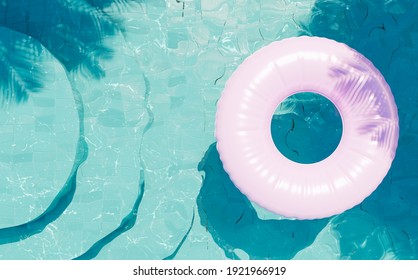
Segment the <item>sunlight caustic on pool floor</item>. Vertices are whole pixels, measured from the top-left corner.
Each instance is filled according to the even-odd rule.
[[[0,191],[0,227],[8,227],[29,221],[44,212],[61,189],[75,164],[80,166],[73,177],[73,197],[71,191],[57,204],[62,212],[42,221],[46,228],[20,241],[0,245],[0,259],[66,259],[77,258],[116,259],[246,259],[340,259],[418,258],[416,216],[418,174],[416,167],[418,156],[418,95],[416,91],[416,62],[418,5],[413,1],[389,1],[385,5],[371,0],[333,1],[220,0],[182,1],[171,0],[145,1],[89,1],[85,9],[75,9],[58,0],[66,10],[56,19],[38,10],[29,11],[29,20],[44,19],[44,29],[55,25],[55,19],[69,28],[46,31],[36,24],[25,30],[24,21],[8,21],[7,32],[27,32],[43,45],[47,73],[53,81],[46,79],[39,92],[28,94],[28,101],[1,108],[0,123],[3,139],[0,143],[0,164],[2,172]],[[230,75],[248,55],[274,41],[303,34],[326,37],[344,42],[362,53],[378,67],[392,88],[399,110],[401,132],[398,153],[391,170],[376,192],[359,206],[331,218],[311,221],[286,220],[252,205],[234,186],[224,171],[214,144],[214,121],[217,101]],[[81,19],[99,26],[81,28],[65,16]],[[24,0],[11,3],[20,9],[27,6]],[[13,16],[0,7],[0,18]],[[82,31],[64,37],[66,29]],[[2,40],[0,46],[0,54],[6,48]]]

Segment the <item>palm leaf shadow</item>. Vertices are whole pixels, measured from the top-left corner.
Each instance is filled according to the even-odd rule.
[[[104,71],[100,64],[101,59],[108,59],[112,57],[112,49],[105,45],[104,39],[110,36],[116,35],[122,28],[122,24],[119,20],[102,10],[118,0],[89,1],[77,0],[69,1],[59,0],[55,1],[41,0],[15,0],[13,1],[7,1],[5,5],[0,5],[0,24],[8,28],[35,38],[51,52],[65,67],[69,71],[83,68],[86,73],[90,74],[95,78],[99,78],[104,76]]]
[[[311,17],[308,21],[301,24],[303,28],[302,34],[325,37],[345,43],[365,55],[381,72],[390,86],[396,100],[400,122],[399,141],[395,159],[388,174],[376,191],[357,206],[334,218],[331,223],[331,228],[339,238],[340,257],[344,259],[379,259],[383,258],[418,259],[418,218],[416,214],[418,209],[418,174],[416,166],[418,151],[417,131],[412,124],[416,115],[418,100],[417,60],[418,54],[417,48],[418,2],[410,0],[403,1],[343,0],[330,1],[324,0],[317,0],[312,10]]]
[[[79,71],[90,78],[101,79],[106,74],[100,62],[112,58],[113,50],[105,44],[105,39],[124,31],[123,22],[116,14],[105,12],[114,3],[119,11],[123,7],[127,7],[131,3],[140,3],[142,0],[75,0],[69,1],[59,0],[55,1],[43,0],[15,0],[13,1],[6,1],[0,5],[0,26],[7,28],[28,36],[25,40],[19,39],[20,43],[15,40],[17,36],[11,36],[4,32],[0,36],[0,54],[7,58],[1,60],[0,66],[2,77],[0,81],[3,98],[8,101],[13,94],[15,102],[20,102],[26,100],[30,92],[37,91],[44,85],[43,79],[45,75],[33,68],[39,55],[29,47],[34,39],[38,41],[54,56],[60,61],[68,72]],[[22,41],[26,41],[26,45],[22,45]]]
[[[88,157],[88,147],[84,137],[84,106],[81,95],[77,88],[73,74],[78,71],[93,79],[99,79],[105,75],[104,70],[100,64],[100,60],[106,60],[112,58],[112,49],[106,46],[104,41],[107,37],[115,35],[123,30],[121,20],[106,13],[105,9],[115,2],[119,7],[132,2],[141,2],[137,0],[97,0],[93,1],[73,0],[69,1],[59,0],[55,1],[43,0],[15,0],[0,2],[0,25],[5,30],[10,29],[23,38],[15,41],[13,36],[0,36],[0,52],[5,58],[0,63],[1,85],[0,85],[2,100],[18,102],[27,100],[29,93],[38,91],[44,86],[45,74],[42,67],[38,67],[39,50],[33,42],[38,41],[54,56],[59,60],[66,70],[68,78],[72,88],[79,119],[79,136],[73,168],[62,188],[45,211],[34,219],[19,225],[0,229],[0,244],[15,242],[25,239],[44,230],[46,226],[58,218],[71,203],[76,189],[76,178],[79,167]]]
[[[42,49],[40,44],[32,38],[20,33],[18,33],[4,27],[0,27],[0,56],[2,59],[0,63],[0,92],[1,90],[0,100],[2,104],[8,103],[12,100],[18,103],[26,101],[28,97],[28,92],[37,92],[41,89],[43,84],[42,80],[46,72],[46,70],[40,61],[39,56]]]
[[[129,6],[130,3],[134,2],[139,3],[143,3],[144,0],[86,0],[86,2],[90,4],[92,6],[100,9],[103,10],[111,6],[112,5],[116,5],[116,6],[119,10]]]

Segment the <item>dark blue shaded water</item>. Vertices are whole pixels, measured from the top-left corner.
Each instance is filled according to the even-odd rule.
[[[224,251],[227,257],[233,259],[240,259],[233,250],[240,249],[246,252],[251,259],[291,259],[296,253],[312,244],[316,236],[327,223],[329,219],[313,220],[261,220],[249,201],[234,185],[230,180],[228,175],[224,170],[215,144],[212,144],[197,168],[205,173],[204,181],[197,199],[197,204],[202,225],[210,232],[215,241]]]
[[[40,54],[42,47],[40,43],[34,39],[21,33],[9,29],[4,27],[0,26],[0,56],[2,59],[2,63],[0,63],[0,93],[0,100],[2,104],[10,102],[14,102],[19,103],[27,100],[29,93],[39,91],[44,85],[44,74],[46,71],[40,62]],[[27,71],[27,69],[32,69],[32,71]]]
[[[418,69],[417,65],[418,51],[418,3],[414,1],[379,1],[352,1],[317,1],[313,9],[311,21],[306,24],[306,33],[317,36],[323,36],[343,42],[356,49],[370,59],[382,73],[392,89],[399,110],[400,128],[400,135],[396,158],[388,175],[376,191],[360,205],[337,217],[331,222],[336,233],[340,238],[341,258],[362,259],[377,259],[385,257],[401,259],[418,259],[418,218],[417,214],[418,206],[418,120],[417,116],[418,106]]]
[[[331,1],[317,0],[311,12],[311,19],[300,24],[302,34],[327,37],[343,42],[356,49],[372,61],[385,77],[392,89],[399,109],[400,127],[400,138],[396,158],[388,175],[376,191],[360,205],[333,218],[313,221],[261,220],[248,199],[239,192],[223,169],[214,143],[209,147],[198,168],[205,173],[203,183],[196,201],[201,222],[228,258],[238,259],[237,249],[244,251],[251,259],[289,259],[312,244],[320,231],[327,225],[331,225],[331,234],[339,240],[340,253],[337,257],[344,259],[376,259],[385,258],[418,259],[418,115],[418,4],[414,0],[392,1],[375,1],[367,0]],[[88,148],[84,138],[84,106],[82,96],[71,74],[76,73],[95,79],[102,78],[105,74],[100,62],[111,58],[113,50],[104,43],[106,38],[124,32],[123,22],[104,11],[110,4],[115,3],[121,7],[127,4],[129,0],[97,0],[75,1],[53,0],[12,0],[0,2],[0,53],[4,58],[0,63],[0,89],[2,93],[2,101],[21,103],[44,86],[41,68],[32,67],[29,73],[30,65],[41,66],[42,61],[37,61],[37,52],[42,44],[65,68],[72,86],[79,117],[79,140],[73,168],[62,188],[49,207],[38,217],[21,225],[0,229],[0,244],[16,242],[43,231],[47,225],[62,215],[72,201],[76,188],[78,167],[87,159]],[[97,237],[97,241],[79,259],[93,259],[102,248],[133,227],[137,220],[138,212],[145,186],[144,165],[141,158],[141,179],[136,199],[130,211],[116,228],[103,237]],[[286,144],[290,155],[299,156],[300,149],[293,148],[303,143],[297,143],[288,136],[297,132],[303,135],[307,125],[295,112],[274,120],[273,138]],[[309,150],[304,159],[310,160],[325,153],[323,148],[303,147]],[[173,259],[191,232],[194,218],[189,227],[184,229],[185,235],[168,259]],[[149,122],[142,133],[149,129],[153,119],[147,103]],[[16,70],[21,80],[12,75],[11,69]],[[320,102],[311,106],[321,108]],[[159,1],[161,7],[165,6],[164,1]],[[149,94],[149,82],[145,94]]]
[[[321,1],[316,2],[309,21],[300,23],[303,35],[321,36],[343,42],[362,53],[375,64],[385,77],[391,87],[399,109],[400,127],[400,139],[396,157],[389,173],[377,190],[360,205],[330,220],[332,233],[339,241],[341,259],[378,259],[385,258],[408,259],[418,259],[418,253],[418,113],[418,3],[414,1],[389,1],[386,5],[379,1],[352,0],[348,1]],[[252,258],[292,258],[296,252],[309,246],[317,233],[325,223],[324,221],[295,222],[289,221],[259,221],[249,203],[231,183],[223,168],[213,143],[209,148],[199,167],[205,174],[202,190],[197,200],[202,222],[208,229],[217,243],[224,249],[227,257],[236,258],[232,251],[236,248],[242,249]],[[302,234],[306,238],[294,238],[292,230]],[[278,131],[273,137],[286,137],[283,132]],[[310,237],[305,236],[309,231]]]
[[[271,132],[273,141],[277,149],[287,158],[299,163],[312,163],[320,161],[331,155],[338,145],[341,139],[342,131],[342,121],[338,111],[331,101],[319,94],[305,92],[293,95],[282,102],[279,106],[279,112],[273,115],[271,126]]]
[[[112,50],[103,44],[103,37],[116,34],[120,29],[119,23],[115,19],[103,12],[98,12],[97,7],[105,6],[110,2],[115,1],[90,1],[95,3],[88,4],[84,1],[42,0],[15,0],[13,1],[5,1],[0,6],[0,25],[35,38],[44,46],[70,71],[82,69],[85,74],[89,73],[93,77],[98,78],[104,75],[104,71],[100,65],[100,59],[109,59],[112,54]]]

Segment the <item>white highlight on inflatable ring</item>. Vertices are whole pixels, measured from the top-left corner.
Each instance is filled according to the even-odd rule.
[[[360,203],[376,189],[388,172],[396,152],[399,134],[397,108],[389,87],[380,73],[365,57],[344,44],[324,38],[303,36],[275,42],[254,53],[243,62],[229,79],[218,103],[216,118],[216,130],[217,146],[224,168],[234,183],[249,199],[270,211],[284,216],[305,219],[323,218],[340,213]],[[288,159],[277,150],[272,139],[270,127],[272,116],[277,106],[289,96],[301,92],[315,92],[329,99],[338,108],[343,124],[343,131],[341,140],[336,150],[328,157],[322,161],[310,164],[297,163]]]

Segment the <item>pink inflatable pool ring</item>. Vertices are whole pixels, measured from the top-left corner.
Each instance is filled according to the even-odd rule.
[[[252,201],[272,212],[288,217],[303,219],[323,218],[340,213],[360,203],[376,189],[388,172],[395,155],[399,134],[397,108],[389,87],[380,73],[365,57],[344,44],[323,38],[303,36],[275,42],[254,53],[242,63],[229,79],[218,103],[216,119],[216,130],[217,146],[224,168],[236,186]],[[338,109],[342,119],[343,127],[342,137],[336,150],[324,160],[311,164],[302,164],[289,160],[278,151],[272,139],[270,127],[272,117],[277,106],[289,96],[300,92],[315,92],[329,99]]]

